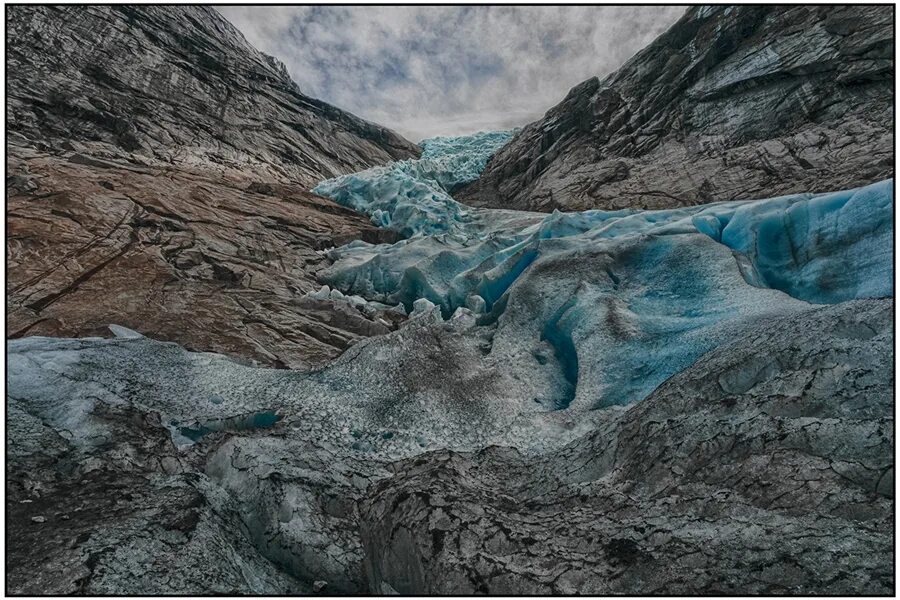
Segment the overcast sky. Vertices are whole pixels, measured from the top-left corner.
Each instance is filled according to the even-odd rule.
[[[457,134],[523,125],[542,116],[546,110],[560,101],[571,87],[593,75],[606,76],[669,27],[683,14],[685,7],[589,7],[567,6],[543,7],[350,7],[224,6],[217,9],[244,33],[251,45],[282,60],[303,92],[393,129],[412,140],[442,134]]]

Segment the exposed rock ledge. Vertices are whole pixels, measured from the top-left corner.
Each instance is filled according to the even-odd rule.
[[[107,335],[109,323],[122,325],[158,339],[174,341],[192,350],[216,352],[268,366],[305,368],[325,363],[361,337],[385,333],[396,325],[396,312],[368,315],[346,303],[304,298],[305,293],[319,288],[316,274],[330,263],[319,251],[354,240],[389,241],[391,234],[372,225],[366,218],[295,185],[254,183],[251,179],[230,179],[98,159],[79,154],[55,156],[23,150],[8,157],[7,240],[7,336],[39,335],[77,337]]]
[[[856,187],[893,176],[894,7],[888,6],[732,6],[692,7],[678,23],[602,82],[594,77],[573,88],[564,100],[538,121],[527,126],[493,158],[479,180],[457,194],[457,199],[470,205],[550,211],[556,208],[566,210],[636,208],[669,208],[723,200],[765,198],[794,192],[819,192]]]

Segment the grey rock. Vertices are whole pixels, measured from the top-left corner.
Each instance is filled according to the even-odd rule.
[[[594,77],[576,86],[540,120],[529,125],[493,157],[479,180],[457,193],[456,198],[471,205],[548,211],[632,208],[659,209],[724,200],[772,197],[787,193],[847,189],[887,178],[893,175],[893,8],[882,6],[731,6],[691,7],[678,23],[604,80]]]
[[[177,453],[157,414],[132,407],[97,404],[91,417],[106,425],[107,443],[82,439],[70,440],[67,430],[53,428],[21,411],[15,400],[10,399],[10,417],[15,420],[11,432],[18,451],[9,459],[6,482],[8,526],[11,549],[7,563],[6,587],[17,594],[100,595],[131,593],[162,594],[279,594],[308,593],[309,587],[276,568],[255,550],[240,530],[237,515],[218,512],[212,507],[218,493],[187,455]],[[32,524],[43,515],[65,515],[69,518],[49,519],[38,528]],[[173,470],[162,468],[166,459],[176,466]]]
[[[609,411],[593,432],[555,452],[534,458],[509,448],[491,447],[470,455],[441,450],[392,466],[396,474],[372,487],[361,509],[361,530],[370,589],[392,588],[401,594],[832,594],[885,594],[893,590],[893,498],[891,485],[881,482],[893,472],[892,301],[864,301],[813,310],[794,318],[778,319],[710,353],[626,411]]]
[[[107,164],[111,159],[245,178],[251,173],[262,179],[311,187],[323,179],[419,154],[418,147],[394,133],[302,93],[278,61],[254,49],[232,25],[210,6],[15,6],[8,11],[8,77],[7,128],[12,146],[25,145],[54,152],[76,151],[72,160],[93,166]]]
[[[867,300],[811,309],[753,324],[630,407],[520,414],[520,423],[509,422],[511,380],[465,379],[480,354],[465,349],[484,327],[457,333],[442,323],[413,322],[395,333],[361,342],[329,369],[311,374],[247,368],[213,355],[192,353],[147,338],[75,340],[31,338],[10,342],[8,508],[12,525],[7,583],[15,593],[129,593],[310,593],[317,581],[328,581],[328,593],[739,593],[878,594],[892,590],[893,300]],[[188,418],[211,426],[193,442],[175,434]],[[276,406],[283,417],[271,426],[251,424],[265,406]],[[33,515],[70,514],[46,527],[22,527]],[[565,412],[588,429],[583,434],[564,425]],[[372,445],[366,453],[353,449],[355,440]],[[219,405],[206,401],[214,392],[223,399]],[[527,446],[541,435],[545,446]]]

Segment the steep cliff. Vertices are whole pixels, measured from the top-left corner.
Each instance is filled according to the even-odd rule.
[[[210,6],[17,6],[8,8],[7,119],[10,145],[28,144],[63,151],[72,147],[153,164],[205,169],[223,173],[236,172],[313,187],[320,179],[419,154],[418,148],[398,135],[303,94],[277,60],[253,49],[239,32]]]
[[[389,240],[365,218],[307,191],[321,179],[416,155],[420,149],[395,134],[300,93],[280,64],[249,46],[239,32],[210,7],[18,6],[8,8],[7,185],[7,325],[10,338],[25,335],[83,336],[108,335],[107,324],[114,323],[197,350],[214,351],[272,366],[306,367],[323,363],[361,336],[384,333],[394,326],[394,314],[367,314],[347,304],[302,297],[318,287],[315,274],[329,263],[318,251],[356,239]]]
[[[783,193],[845,189],[890,177],[893,172],[893,6],[718,6],[691,8],[677,24],[603,81],[593,78],[578,85],[540,120],[529,125],[492,159],[482,177],[456,196],[470,205],[541,210],[603,208],[667,208],[723,200],[768,197]]]

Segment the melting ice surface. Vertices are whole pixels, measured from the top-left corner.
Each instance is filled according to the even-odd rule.
[[[770,287],[812,303],[833,303],[855,298],[892,296],[892,179],[858,189],[818,195],[800,194],[764,200],[719,203],[662,211],[600,211],[544,214],[468,208],[456,202],[449,196],[449,190],[476,179],[491,155],[511,137],[512,131],[461,137],[424,140],[422,159],[405,161],[324,182],[313,190],[349,207],[370,214],[375,222],[395,229],[408,238],[392,245],[373,245],[358,241],[330,252],[336,263],[325,278],[343,290],[373,299],[404,303],[409,309],[416,298],[426,298],[442,307],[447,314],[464,305],[469,294],[481,295],[490,310],[534,259],[550,250],[541,243],[546,240],[573,237],[587,249],[634,237],[702,233],[736,252],[736,258],[748,282],[759,287]]]
[[[402,161],[322,182],[313,191],[318,194],[329,197],[341,204],[368,215],[376,225],[393,229],[406,237],[418,234],[433,234],[463,230],[470,219],[469,211],[450,197],[451,191],[478,178],[493,153],[511,139],[516,130],[497,132],[483,132],[471,136],[431,138],[422,142],[422,155],[420,159]]]
[[[281,439],[309,440],[395,459],[437,448],[475,450],[493,444],[536,453],[565,444],[637,401],[710,350],[754,332],[766,321],[854,298],[892,296],[892,181],[848,191],[716,204],[665,211],[595,211],[547,214],[469,208],[456,203],[448,192],[476,177],[491,155],[509,136],[509,132],[425,141],[423,158],[322,183],[317,190],[399,232],[406,238],[388,246],[357,242],[329,251],[335,262],[324,276],[363,311],[366,299],[414,308],[410,321],[392,333],[359,341],[328,367],[310,372],[250,368],[216,355],[192,352],[115,327],[116,339],[60,339],[33,337],[8,341],[8,407],[25,443],[41,447],[46,422],[79,444],[104,444],[118,435],[102,412],[129,405],[158,414],[179,445],[203,441],[223,430],[246,432],[244,443],[272,451]],[[730,385],[748,389],[770,366],[771,357],[762,356],[729,375]]]
[[[629,403],[647,395],[654,387],[757,319],[856,298],[892,296],[893,181],[888,180],[857,189],[823,194],[798,194],[771,199],[725,202],[661,211],[626,210],[544,214],[464,207],[449,196],[452,189],[476,178],[491,154],[509,137],[509,133],[426,140],[422,158],[323,182],[314,191],[372,216],[373,220],[406,236],[395,244],[374,245],[358,241],[328,252],[334,263],[323,277],[342,292],[412,309],[423,298],[439,306],[444,318],[473,311],[481,325],[498,325],[491,354],[507,345],[506,354],[527,372],[529,360],[556,365],[560,395],[548,404],[560,408],[579,403],[592,407]]]

